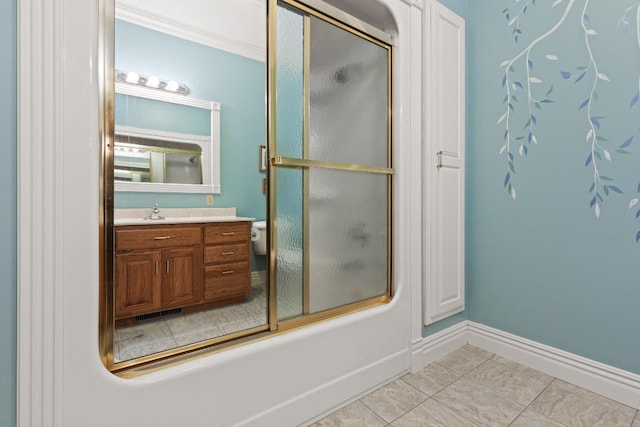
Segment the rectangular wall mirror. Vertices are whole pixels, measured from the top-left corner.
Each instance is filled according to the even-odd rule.
[[[220,193],[220,103],[197,99],[169,91],[139,85],[137,77],[132,83],[115,82],[115,128],[114,167],[115,191],[145,192]],[[115,72],[124,80],[127,74],[139,77],[137,72]]]

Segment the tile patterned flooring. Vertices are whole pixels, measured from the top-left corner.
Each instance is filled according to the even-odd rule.
[[[312,427],[345,426],[358,426],[375,427],[379,426],[406,427],[437,426],[449,427],[464,426],[560,427],[567,426],[640,427],[640,411],[491,353],[470,345],[465,345],[432,363],[416,374],[409,374],[380,388],[338,411],[315,423]]]
[[[260,283],[252,285],[252,292],[245,302],[199,312],[145,321],[129,326],[116,328],[114,343],[114,358],[116,362],[129,360],[209,339],[237,332],[266,324],[267,319],[266,310],[266,290],[264,284]]]

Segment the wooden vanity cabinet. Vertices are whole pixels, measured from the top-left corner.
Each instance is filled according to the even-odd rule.
[[[251,255],[250,222],[218,222],[182,225],[169,225],[117,226],[115,234],[115,319],[120,323],[132,321],[137,316],[178,308],[187,308],[191,311],[243,301],[251,291]]]
[[[115,259],[116,272],[115,277],[115,315],[116,319],[154,312],[160,310],[161,304],[161,296],[160,292],[161,280],[159,272],[161,257],[160,251],[135,251],[137,252],[116,254]]]
[[[166,227],[144,226],[119,227],[116,231],[115,320],[195,304],[202,301],[202,233],[200,225]]]
[[[235,300],[243,300],[251,291],[251,268],[250,264],[251,250],[250,227],[248,222],[234,222],[232,223],[211,223],[204,226],[204,296],[205,301],[227,300],[231,302]]]

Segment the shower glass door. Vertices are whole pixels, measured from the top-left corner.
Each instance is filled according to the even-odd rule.
[[[283,0],[277,2],[275,22],[276,36],[270,54],[275,60],[275,73],[271,77],[271,134],[269,148],[272,166],[270,172],[272,195],[271,212],[273,261],[271,277],[278,321],[304,318],[309,316],[345,312],[367,305],[385,302],[391,298],[391,180],[393,173],[391,161],[391,93],[390,89],[391,49],[390,44],[298,2]]]

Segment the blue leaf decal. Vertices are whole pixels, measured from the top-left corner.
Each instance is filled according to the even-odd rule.
[[[632,99],[630,103],[630,107],[633,107],[640,99],[640,91],[638,92],[636,92],[636,93]]]
[[[528,135],[528,142],[531,143],[532,141],[533,136],[531,132],[529,132]],[[526,146],[525,148],[525,155],[526,153]]]
[[[526,145],[524,145],[522,146],[525,157],[528,153],[528,149]]]
[[[528,65],[530,70],[534,69],[533,68],[533,62],[530,60],[528,60]]]
[[[523,84],[522,86],[521,82],[517,81],[513,83],[515,84],[514,85],[519,88],[522,89],[523,89]]]
[[[598,129],[600,128],[600,121],[596,118],[591,118],[591,121],[594,126]]]
[[[590,207],[593,207],[595,205],[596,201],[596,197],[594,196],[590,203]]]
[[[506,140],[508,138],[509,132],[507,129],[504,134],[504,139]]]
[[[639,230],[636,236],[636,242],[640,241],[640,232]]]
[[[588,167],[591,162],[593,157],[592,158],[592,153],[590,153],[587,158],[585,162],[585,167]]]
[[[511,175],[509,171],[506,175],[504,182],[504,187],[506,187],[510,180]]]
[[[640,183],[637,188],[637,192],[640,193]]]
[[[516,32],[518,34],[522,34],[522,31],[519,29],[517,29]]]
[[[549,99],[544,99],[539,102],[543,103],[553,103],[553,101]]]
[[[575,83],[577,83],[583,79],[586,74],[586,71],[585,71],[582,73],[576,78]]]
[[[622,190],[618,187],[617,186],[609,185],[608,187],[610,190],[615,192],[619,194],[623,194]]]
[[[627,147],[632,143],[633,137],[633,136],[628,139],[621,145],[618,147],[621,149],[623,149]]]
[[[572,76],[570,72],[562,71],[561,70],[561,74],[563,79],[568,79],[572,77],[570,76]]]
[[[514,160],[514,157],[512,153],[510,151],[508,154],[509,159],[512,161]]]
[[[579,106],[578,110],[580,110],[589,104],[590,100],[589,98],[587,99]]]
[[[637,211],[639,212],[637,212],[635,217],[637,220],[640,216],[640,210]]]
[[[508,13],[506,13],[506,19],[509,20],[510,20],[510,14]]]
[[[507,78],[506,73],[502,80],[502,87],[505,87]]]
[[[536,125],[537,125],[537,120],[535,116],[533,115],[531,115],[531,119],[533,124]]]
[[[512,112],[513,110],[514,112],[514,108],[512,103],[510,102],[508,105]]]
[[[525,6],[523,10],[523,14],[527,14],[526,13],[528,9],[528,6]]]
[[[518,36],[515,36],[515,42],[517,45],[518,41]]]
[[[590,22],[590,18],[589,15],[585,14],[582,16],[584,17],[584,21],[586,22]]]

